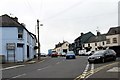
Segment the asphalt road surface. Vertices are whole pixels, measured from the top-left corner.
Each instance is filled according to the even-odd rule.
[[[47,79],[56,80],[83,80],[87,79],[94,80],[92,79],[99,80],[97,79],[103,80],[103,79],[107,80],[111,79],[112,80],[114,79],[119,80],[119,71],[117,72],[111,72],[113,68],[113,71],[119,67],[119,60],[118,60],[114,62],[110,62],[95,64],[89,64],[87,61],[87,56],[77,56],[77,58],[75,59],[66,60],[65,57],[52,58],[50,57],[47,58],[43,61],[38,63],[23,65],[20,67],[18,67],[2,70],[2,74],[3,80],[17,80],[21,79],[28,80],[49,80]]]

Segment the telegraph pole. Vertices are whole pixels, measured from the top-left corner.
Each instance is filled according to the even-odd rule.
[[[39,35],[39,20],[37,18],[37,26],[38,38],[38,60],[40,60],[40,54],[41,56],[40,52],[40,48]]]

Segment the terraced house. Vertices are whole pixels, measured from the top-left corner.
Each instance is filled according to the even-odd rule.
[[[76,55],[78,54],[79,50],[81,50],[85,48],[85,47],[84,42],[85,44],[88,40],[90,38],[94,36],[95,36],[92,32],[89,32],[85,33],[81,33],[81,35],[77,38],[74,40],[74,44],[73,48],[74,46],[74,51]],[[86,49],[88,49],[89,51],[90,47],[86,47]]]
[[[98,31],[96,36],[93,36],[88,39],[84,44],[86,46],[83,46],[87,49],[89,47],[91,48],[88,50],[92,51],[95,51],[101,49],[106,49],[106,34],[102,34]]]
[[[55,45],[55,49],[54,50],[59,54],[65,52],[66,54],[69,50],[69,43],[67,41],[63,41],[61,44],[59,41],[59,43]]]
[[[120,26],[116,27],[111,27],[108,32],[106,36],[106,46],[110,48],[115,50],[117,52],[117,56],[120,56]]]
[[[0,40],[1,44],[0,45],[3,45],[1,46],[0,47],[0,55],[4,56],[5,62],[21,62],[26,61],[32,59],[33,59],[36,54],[35,45],[36,47],[37,40],[35,35],[30,32],[26,29],[25,25],[18,22],[18,18],[16,17],[11,17],[5,14],[5,15],[0,16],[0,22],[3,24],[0,24],[0,33],[1,31]]]

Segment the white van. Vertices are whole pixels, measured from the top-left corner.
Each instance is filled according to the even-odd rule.
[[[80,55],[85,55],[86,51],[85,49],[83,50],[79,50],[79,55],[82,56]]]

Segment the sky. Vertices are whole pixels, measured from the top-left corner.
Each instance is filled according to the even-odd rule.
[[[12,17],[18,17],[18,21],[25,24],[27,29],[31,32],[35,34],[36,34],[36,30],[37,20],[38,18],[40,22],[40,24],[43,24],[43,26],[40,26],[40,38],[41,48],[41,52],[46,53],[48,53],[48,49],[53,49],[57,43],[64,41],[68,41],[69,43],[73,43],[76,38],[80,36],[81,32],[86,33],[90,31],[96,35],[96,30],[99,30],[103,35],[103,33],[107,33],[110,27],[117,27],[118,25],[118,4],[119,0],[0,0],[0,15],[7,14],[11,16]]]

